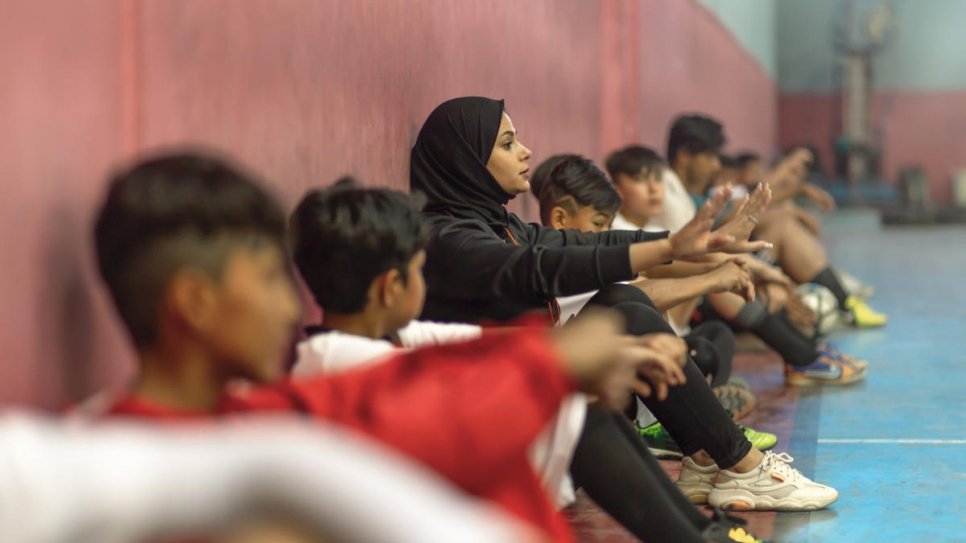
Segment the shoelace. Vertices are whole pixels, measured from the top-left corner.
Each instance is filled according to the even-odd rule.
[[[795,460],[786,452],[776,454],[769,451],[765,453],[765,457],[761,465],[762,470],[770,470],[784,477],[785,482],[795,482],[803,478],[802,474],[796,469],[788,465]]]
[[[818,350],[832,357],[837,357],[842,354],[837,348],[830,343],[826,342],[820,342],[817,346],[817,350]]]

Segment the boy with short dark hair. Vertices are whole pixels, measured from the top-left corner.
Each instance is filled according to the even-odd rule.
[[[562,399],[579,388],[616,402],[630,390],[637,361],[651,353],[637,343],[617,339],[618,324],[609,316],[591,317],[569,330],[553,332],[529,328],[497,340],[487,339],[399,354],[379,366],[304,381],[227,390],[237,378],[258,384],[273,380],[280,372],[279,357],[287,348],[300,311],[285,260],[283,214],[273,199],[242,171],[223,160],[196,154],[172,154],[145,161],[114,176],[95,228],[98,265],[136,348],[141,371],[131,391],[108,406],[106,415],[174,421],[253,411],[300,413],[352,427],[428,465],[467,492],[491,500],[563,542],[573,539],[568,526],[555,512],[526,461],[526,449],[556,411]],[[485,407],[467,405],[461,400],[475,396],[487,399]]]
[[[663,197],[660,169],[663,163],[658,154],[649,149],[633,146],[615,153],[608,158],[608,165],[622,176],[622,182],[628,185],[644,184],[646,188],[625,186],[625,190],[643,210],[647,221],[647,211],[660,209]],[[723,495],[730,495],[730,500],[739,494],[748,497],[768,486],[769,482],[758,482],[732,495],[730,490],[723,491],[716,489],[727,470],[719,470],[713,462],[699,454],[684,457],[678,485],[697,503],[707,499],[712,503]],[[537,168],[533,175],[532,183],[542,191],[555,184],[557,173],[569,168],[574,179],[585,178],[589,180],[584,189],[615,192],[614,187],[600,181],[603,176],[590,160],[574,155],[553,156]],[[694,329],[693,335],[701,338],[704,345],[711,343],[721,351],[718,358],[730,359],[734,352],[734,338],[721,322],[707,322]],[[645,421],[639,431],[653,452],[681,456],[681,450],[660,423],[649,424]],[[682,291],[686,285],[692,288],[701,285],[700,277],[690,277],[692,270],[677,263],[672,263],[673,272],[678,279],[651,281],[636,284],[648,293],[658,285],[667,283],[673,290]],[[775,446],[777,438],[773,435],[745,429],[745,437],[761,450]],[[687,297],[698,299],[701,294],[723,291],[705,286]],[[826,491],[828,496],[835,492],[825,487],[818,491],[819,485],[815,485],[808,492],[815,491],[814,497]],[[744,269],[747,286],[738,290],[753,289]],[[756,507],[749,502],[739,507]],[[711,420],[713,413],[703,413]],[[791,507],[794,497],[786,503]],[[771,499],[766,497],[761,500],[766,503]],[[688,344],[693,350],[697,344]],[[699,414],[696,420],[704,420]],[[708,488],[716,488],[708,494]],[[620,171],[625,167],[629,172]]]
[[[482,335],[482,329],[476,325],[437,323],[415,320],[422,308],[425,290],[422,272],[427,234],[419,215],[419,203],[410,195],[386,189],[363,189],[346,177],[330,189],[312,189],[302,198],[290,218],[290,236],[293,258],[301,276],[323,312],[324,325],[307,328],[309,339],[297,345],[297,360],[292,372],[298,376],[344,369],[373,361],[373,357],[391,352],[398,346],[411,348],[476,339]]]
[[[574,228],[584,231],[595,231],[595,225],[581,218],[599,215],[613,217],[614,208],[595,208],[601,202],[622,202],[621,197],[606,175],[589,160],[578,155],[565,154],[552,156],[536,168],[531,181],[532,188],[540,201],[542,217],[546,217],[544,225],[556,228]],[[693,329],[683,328],[674,330],[687,341],[694,360],[703,374],[711,378],[712,387],[722,404],[737,421],[754,409],[755,398],[748,389],[728,384],[735,347],[734,334],[721,322],[709,321]],[[660,310],[672,309],[681,305],[690,307],[704,294],[723,291],[746,291],[751,288],[751,280],[740,259],[713,266],[710,270],[695,266],[694,274],[680,277],[652,279],[643,277],[631,283],[646,293]],[[622,155],[612,155],[610,168],[623,168],[626,161],[633,160],[636,170],[644,172],[643,182],[648,183],[648,164],[659,173],[664,161],[649,149],[641,148],[636,160]],[[770,448],[777,442],[774,435],[746,430],[746,436],[760,449]],[[585,304],[594,293],[560,299],[561,308],[570,308],[564,314],[576,312],[575,304]],[[655,432],[658,423],[647,413],[637,417],[644,434]],[[554,205],[555,201],[571,202],[575,209],[566,210]],[[553,192],[553,199],[543,195]]]
[[[609,229],[614,217],[623,202],[603,172],[586,159],[574,154],[562,154],[553,156],[542,163],[530,180],[531,192],[538,198],[541,221],[546,226],[551,226],[557,229],[572,228],[586,232],[601,232]]]
[[[764,171],[760,154],[750,151],[745,151],[739,153],[734,156],[735,166],[738,171],[738,183],[746,187],[750,190],[764,179]]]

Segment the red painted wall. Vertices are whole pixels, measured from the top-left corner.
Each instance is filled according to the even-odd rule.
[[[775,83],[754,57],[737,43],[729,32],[712,13],[694,2],[667,2],[652,0],[645,3],[640,18],[641,54],[639,88],[639,133],[642,140],[656,145],[663,155],[666,149],[666,132],[674,117],[681,112],[703,112],[724,122],[729,151],[749,149],[768,155],[774,150],[777,134],[777,89]]]
[[[351,172],[370,184],[406,188],[409,148],[419,125],[434,105],[447,98],[472,93],[504,98],[525,142],[535,150],[535,162],[555,152],[575,151],[599,158],[616,145],[637,140],[662,148],[668,120],[681,109],[705,111],[726,120],[733,141],[765,152],[774,140],[774,85],[714,18],[692,0],[535,0],[526,2],[456,3],[443,0],[410,1],[208,0],[173,2],[158,0],[2,1],[0,28],[0,178],[3,184],[0,242],[5,250],[0,296],[0,347],[6,358],[0,381],[0,403],[27,403],[50,408],[101,387],[121,385],[131,373],[132,356],[94,271],[88,231],[109,169],[137,152],[194,142],[225,149],[264,174],[287,204],[309,187]],[[533,217],[532,204],[520,201],[514,208]]]
[[[874,98],[873,115],[881,124],[883,174],[889,182],[896,183],[901,168],[917,163],[922,165],[930,182],[931,196],[935,202],[949,202],[952,197],[950,179],[954,172],[966,168],[966,90],[958,91],[902,91],[880,92]],[[841,100],[837,95],[819,94],[783,94],[780,99],[780,141],[783,146],[813,141],[820,150],[825,167],[831,172],[834,156],[832,143],[841,130]]]
[[[89,388],[89,384],[109,375],[117,375],[117,356],[124,342],[100,291],[93,289],[93,270],[88,231],[94,207],[101,194],[106,168],[121,155],[120,79],[118,46],[120,19],[116,2],[7,2],[0,7],[0,181],[4,190],[0,203],[0,245],[3,251],[0,290],[0,351],[3,355],[0,385],[0,402],[52,406]]]
[[[810,144],[817,149],[822,168],[826,174],[832,175],[834,167],[834,142],[841,130],[842,120],[840,101],[823,94],[783,94],[779,97],[779,142],[782,147]]]

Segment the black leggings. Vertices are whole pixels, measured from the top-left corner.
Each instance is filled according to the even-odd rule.
[[[659,401],[652,395],[641,400],[674,439],[684,454],[689,456],[703,450],[712,457],[719,467],[726,469],[733,467],[750,452],[752,446],[716,397],[699,369],[689,357],[683,369],[687,383],[669,389],[668,397],[663,401]],[[652,333],[675,333],[645,294],[638,288],[626,285],[613,285],[602,290],[587,305],[596,304],[602,300],[624,315],[627,332],[634,335],[644,335]]]
[[[717,387],[726,384],[731,375],[733,359],[736,351],[736,341],[735,336],[729,326],[719,321],[708,321],[694,327],[688,335],[684,336],[693,360],[704,375],[712,377],[711,387]]]
[[[623,416],[592,404],[588,409],[586,423],[571,464],[571,473],[574,483],[633,535],[646,542],[704,542],[701,532],[710,522],[680,491],[671,481],[643,444],[640,437]]]
[[[733,359],[736,351],[736,343],[734,334],[728,325],[715,321],[711,321],[695,326],[685,338],[690,351],[697,351],[697,355],[692,358],[704,375],[715,377],[711,386],[722,386],[730,378]],[[628,285],[619,284],[600,290],[587,304],[613,308],[620,303],[641,303],[658,312],[658,308],[648,296],[639,289]]]

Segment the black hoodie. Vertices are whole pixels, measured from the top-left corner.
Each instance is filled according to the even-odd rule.
[[[513,196],[504,191],[485,167],[496,140],[504,108],[504,101],[478,97],[466,97],[445,101],[431,113],[421,129],[411,154],[411,191],[423,193],[427,199],[424,215],[430,229],[425,275],[427,287],[426,301],[421,318],[439,321],[472,322],[488,319],[503,321],[535,309],[557,318],[555,298],[594,290],[635,277],[630,265],[628,244],[668,237],[666,233],[649,233],[642,231],[615,231],[598,234],[587,234],[572,230],[558,230],[524,222],[503,207]]]

